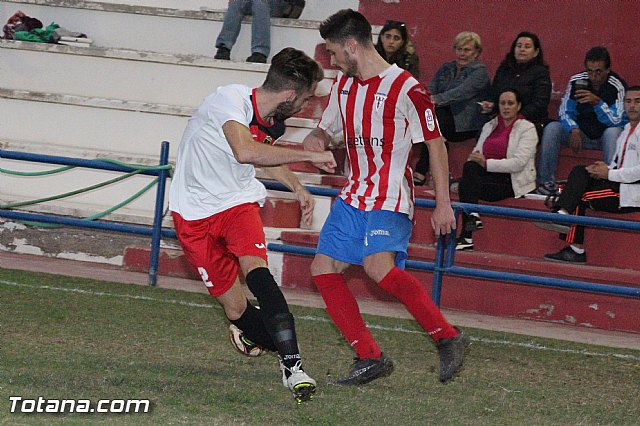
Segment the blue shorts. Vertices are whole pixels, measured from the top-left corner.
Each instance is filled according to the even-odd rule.
[[[364,257],[381,252],[396,252],[395,263],[397,267],[404,269],[407,253],[407,249],[413,226],[407,214],[383,210],[363,211],[349,205],[339,197],[332,207],[329,215],[320,233],[317,252],[332,258],[349,264],[362,265]]]

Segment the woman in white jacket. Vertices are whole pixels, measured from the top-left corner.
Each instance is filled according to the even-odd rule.
[[[520,197],[536,188],[535,156],[538,139],[535,126],[524,118],[519,112],[522,106],[520,94],[514,89],[505,89],[499,95],[499,115],[484,125],[477,144],[464,165],[462,178],[458,189],[460,202],[476,204],[480,200],[492,202],[512,197]],[[472,232],[483,227],[478,213],[463,213],[463,223],[461,233],[457,240],[456,250],[473,250]]]

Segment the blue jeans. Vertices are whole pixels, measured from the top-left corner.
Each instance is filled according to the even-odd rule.
[[[224,47],[231,49],[235,43],[240,32],[242,20],[245,15],[252,15],[252,25],[251,48],[252,53],[256,52],[268,56],[270,52],[270,17],[281,17],[284,9],[284,4],[283,0],[230,0],[229,5],[224,17],[224,21],[222,29],[216,40],[216,48]]]
[[[568,146],[569,137],[569,133],[565,132],[560,122],[554,121],[544,127],[541,143],[541,150],[538,162],[537,178],[539,183],[544,183],[554,181],[557,167],[559,152],[561,145]],[[623,129],[622,127],[608,127],[599,139],[589,139],[585,134],[581,132],[582,139],[583,143],[582,147],[586,149],[597,149],[603,151],[603,160],[607,165],[611,163],[615,154],[617,139]]]

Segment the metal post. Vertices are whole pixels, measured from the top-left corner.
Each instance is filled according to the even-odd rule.
[[[165,168],[158,171],[158,179],[156,199],[152,235],[148,282],[150,286],[155,287],[157,282],[157,277],[160,245],[162,229],[162,223],[164,204],[164,197],[168,172]],[[164,166],[168,164],[169,146],[169,142],[163,141],[161,145],[160,166]]]
[[[432,291],[432,298],[435,304],[440,308],[442,285],[442,279],[445,272],[452,267],[455,252],[456,230],[453,230],[451,234],[445,235],[440,235],[437,242],[435,259],[434,260],[434,267]],[[458,218],[462,209],[455,207],[453,209],[455,218]]]
[[[445,259],[444,252],[446,245],[446,236],[440,235],[438,238],[434,263],[433,281],[432,288],[432,298],[435,304],[439,307],[440,303],[443,270],[444,260]]]

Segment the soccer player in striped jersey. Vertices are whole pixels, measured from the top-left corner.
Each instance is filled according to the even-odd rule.
[[[421,282],[404,270],[408,243],[412,232],[414,203],[412,176],[409,160],[412,143],[426,143],[430,156],[430,169],[435,181],[436,205],[430,221],[437,235],[453,233],[456,224],[449,197],[447,154],[428,91],[408,72],[386,62],[377,52],[372,41],[371,26],[363,14],[346,8],[331,16],[320,25],[320,33],[325,41],[332,63],[339,71],[331,91],[330,99],[318,127],[304,139],[306,150],[321,151],[327,148],[334,135],[342,133],[346,144],[348,169],[347,181],[334,205],[320,234],[317,253],[311,267],[312,277],[326,304],[328,313],[343,335],[356,351],[356,361],[347,375],[338,379],[337,384],[360,385],[392,373],[393,362],[384,355],[362,319],[356,300],[348,288],[342,275],[351,264],[362,265],[367,275],[383,289],[399,299],[434,341],[438,349],[440,360],[439,378],[443,382],[450,380],[460,368],[469,339],[463,332],[449,324],[430,298]]]

